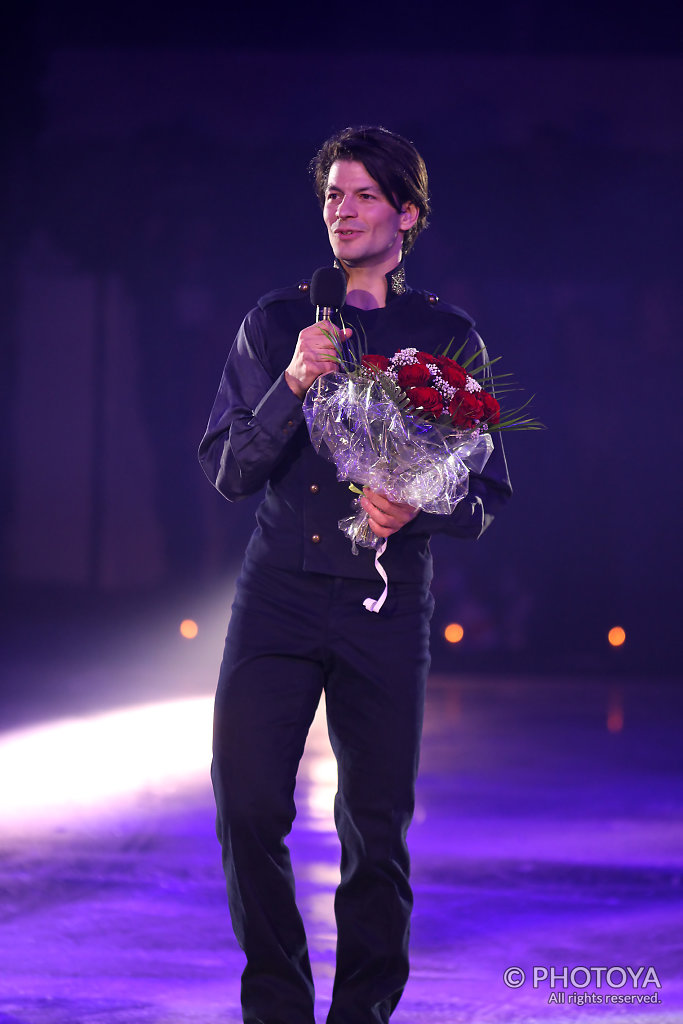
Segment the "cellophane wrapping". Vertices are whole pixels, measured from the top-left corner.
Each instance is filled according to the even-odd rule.
[[[332,372],[319,377],[306,393],[303,409],[312,443],[318,453],[331,459],[336,467],[338,479],[381,492],[393,501],[404,502],[429,513],[450,514],[468,493],[470,471],[481,472],[494,448],[490,433],[484,429],[462,430],[428,421],[404,411],[389,397],[374,373],[353,376]],[[371,531],[366,513],[355,498],[355,513],[339,521],[339,527],[350,540],[355,554],[360,547],[378,550],[384,540]]]

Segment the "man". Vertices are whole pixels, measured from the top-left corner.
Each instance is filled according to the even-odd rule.
[[[362,501],[374,533],[389,540],[382,560],[390,580],[388,599],[377,615],[363,608],[364,597],[381,587],[369,549],[355,555],[337,523],[351,511],[348,484],[337,482],[334,467],[312,449],[303,418],[302,400],[314,380],[335,367],[330,333],[365,332],[369,351],[389,355],[407,345],[440,352],[451,340],[480,352],[482,345],[466,314],[406,285],[403,260],[427,221],[429,206],[426,166],[412,144],[383,128],[353,128],[329,138],[311,164],[334,259],[348,277],[343,331],[329,322],[314,324],[307,283],[268,294],[246,317],[229,356],[199,455],[208,478],[233,501],[267,486],[237,587],[216,696],[212,777],[233,928],[248,960],[241,981],[245,1024],[314,1024],[313,985],[304,929],[295,902],[293,877],[285,839],[293,822],[295,777],[309,727],[324,690],[330,741],[339,766],[334,818],[341,843],[341,881],[334,900],[338,936],[335,980],[328,1024],[376,1024],[388,1021],[407,981],[409,920],[412,906],[406,834],[412,816],[429,652],[429,625],[432,609],[429,534],[441,530],[463,538],[478,538],[511,491],[499,440],[483,475],[471,478],[469,493],[451,516],[430,515],[366,489]]]

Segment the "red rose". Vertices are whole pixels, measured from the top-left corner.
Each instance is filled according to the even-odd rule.
[[[385,371],[390,368],[390,363],[389,359],[382,355],[378,354],[365,354],[362,358],[362,364],[367,367],[377,369],[381,371]]]
[[[498,402],[492,395],[487,392],[482,390],[478,394],[483,406],[483,419],[492,424],[497,424],[500,419],[500,406]]]
[[[472,393],[465,391],[459,391],[450,402],[448,410],[455,426],[470,428],[474,426],[476,421],[482,420],[484,415],[484,409],[483,404],[478,396],[479,393]]]
[[[467,375],[464,369],[455,361],[447,357],[439,356],[434,360],[444,379],[450,385],[457,388],[461,388],[465,386]]]
[[[402,366],[398,369],[397,379],[399,386],[404,390],[429,383],[431,376],[430,372],[423,363],[418,363],[414,364]]]
[[[427,363],[436,364],[437,358],[432,354],[421,351],[418,351],[414,354],[414,358],[420,363],[427,364]]]
[[[426,415],[436,418],[441,415],[443,408],[443,401],[441,396],[435,388],[419,386],[410,388],[406,391],[406,395],[410,402],[414,407],[419,409]]]

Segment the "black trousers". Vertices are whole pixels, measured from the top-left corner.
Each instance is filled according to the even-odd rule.
[[[377,1024],[388,1021],[408,978],[408,939],[412,901],[406,833],[412,816],[429,656],[429,623],[434,603],[427,587],[391,583],[386,604],[378,615],[362,608],[363,598],[380,596],[381,584],[246,564],[238,583],[216,695],[212,776],[217,807],[217,832],[221,844],[233,929],[248,961],[242,977],[242,1004],[245,1024],[314,1024],[312,978],[304,927],[295,902],[294,878],[285,839],[293,824],[295,778],[309,728],[324,690],[329,734],[339,769],[334,811],[341,848],[341,881],[336,894],[337,952],[335,980],[328,1024]]]

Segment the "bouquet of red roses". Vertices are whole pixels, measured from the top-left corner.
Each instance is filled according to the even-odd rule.
[[[368,354],[361,357],[361,365],[380,371],[386,380],[396,384],[407,400],[407,406],[427,419],[464,430],[485,429],[500,422],[500,406],[494,396],[483,388],[474,375],[467,373],[465,367],[446,355],[434,355],[406,347],[389,358],[380,355]]]
[[[323,446],[336,465],[338,479],[350,481],[353,490],[364,484],[395,501],[405,502],[430,513],[450,514],[468,492],[469,471],[481,472],[493,448],[490,430],[500,428],[500,406],[492,394],[484,389],[475,377],[488,371],[489,363],[480,363],[477,369],[470,369],[474,357],[462,364],[444,354],[435,355],[404,347],[390,358],[366,353],[350,360],[339,360],[340,371],[322,375],[308,391],[304,403],[304,414],[314,448],[320,453]],[[339,527],[351,541],[355,554],[359,545],[381,552],[385,542],[369,529],[368,516],[356,500],[356,514],[339,521]]]

